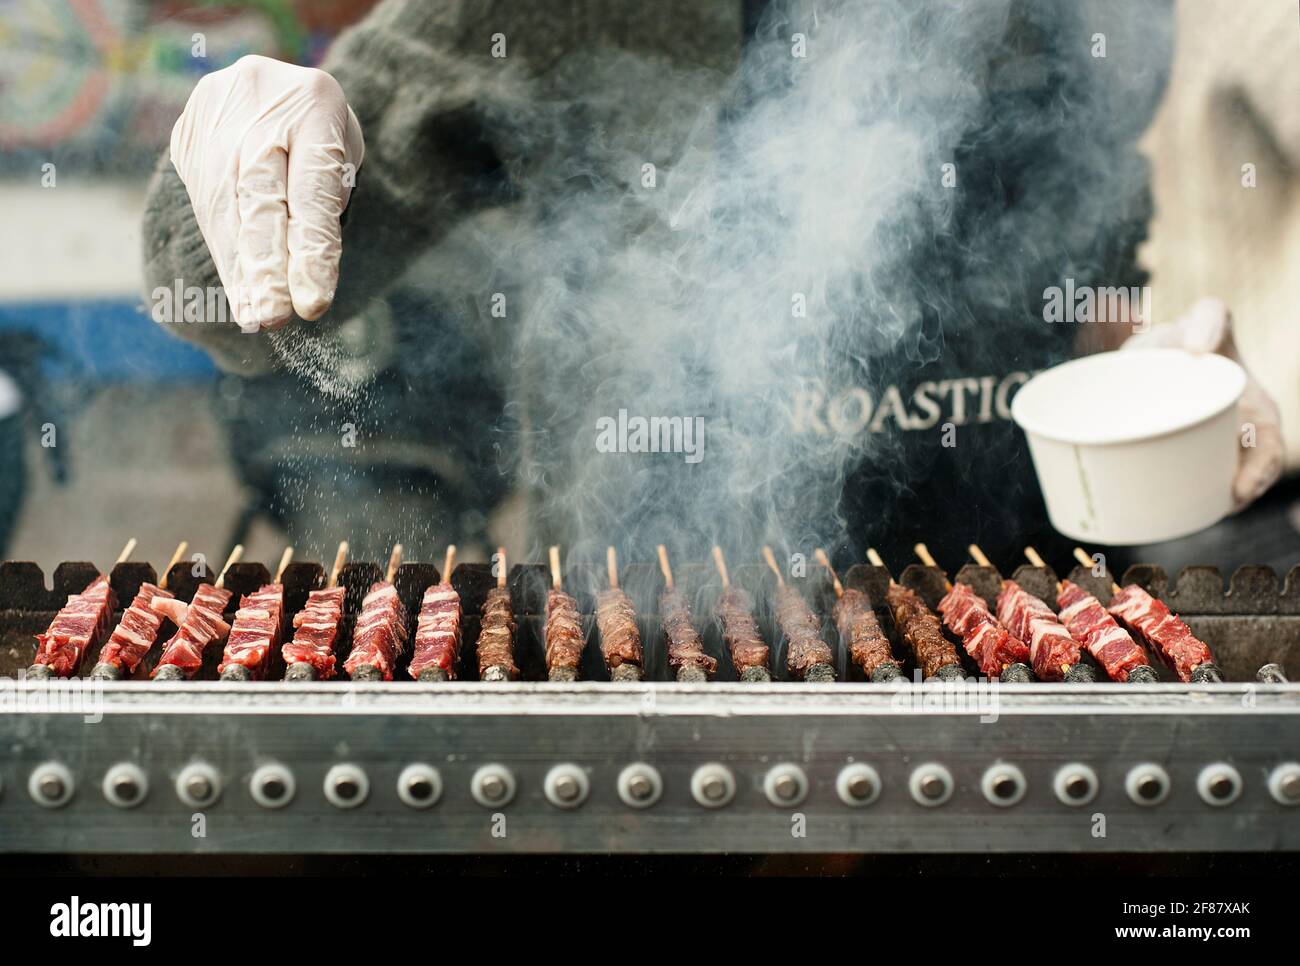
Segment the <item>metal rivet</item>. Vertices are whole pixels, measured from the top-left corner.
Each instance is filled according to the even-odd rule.
[[[662,795],[663,787],[662,779],[657,769],[648,763],[639,762],[628,765],[621,771],[617,781],[617,790],[622,801],[627,805],[634,808],[648,808],[657,802]]]
[[[1053,786],[1056,796],[1063,804],[1074,807],[1085,805],[1096,796],[1099,786],[1097,775],[1090,766],[1080,763],[1070,763],[1063,766],[1057,771],[1053,781]]]
[[[909,779],[909,789],[913,798],[917,803],[927,807],[934,807],[944,804],[951,797],[953,790],[953,781],[950,771],[944,766],[937,763],[928,763],[919,766],[913,771]]]
[[[28,785],[29,793],[35,802],[45,807],[54,808],[63,806],[71,799],[75,789],[75,782],[69,769],[60,762],[48,762],[36,768],[31,774]]]
[[[731,801],[735,793],[735,780],[730,768],[719,763],[708,763],[698,767],[692,775],[691,784],[692,795],[697,803],[707,808],[721,808]]]
[[[277,809],[286,806],[294,797],[296,785],[293,775],[285,766],[273,763],[261,766],[255,770],[250,780],[250,793],[256,803],[266,808]]]
[[[1271,795],[1275,801],[1284,806],[1293,806],[1300,805],[1300,764],[1293,762],[1288,762],[1276,766],[1269,775],[1268,786]]]
[[[471,781],[471,794],[478,803],[484,807],[493,808],[504,806],[514,799],[517,786],[513,775],[507,767],[497,764],[489,764],[480,767],[473,775]]]
[[[778,807],[787,807],[796,805],[803,801],[808,791],[808,781],[802,768],[797,765],[789,763],[784,763],[773,766],[764,777],[764,792],[770,803]]]
[[[422,763],[413,763],[405,768],[399,776],[397,784],[398,797],[407,805],[413,808],[429,808],[440,799],[442,791],[442,783],[440,775],[436,768]]]
[[[589,783],[586,773],[577,765],[566,763],[556,765],[550,769],[544,779],[543,788],[544,793],[549,802],[559,808],[572,809],[581,805],[587,798],[589,791]]]
[[[1160,804],[1168,797],[1170,786],[1168,774],[1163,767],[1152,763],[1145,763],[1134,766],[1127,774],[1125,785],[1128,796],[1135,803],[1142,806],[1152,806]]]
[[[121,808],[131,808],[141,803],[147,795],[148,785],[147,777],[141,768],[133,763],[126,762],[115,765],[105,774],[102,787],[106,799],[112,804]]]
[[[839,798],[848,806],[859,807],[873,803],[880,794],[881,786],[879,775],[872,766],[860,763],[845,765],[837,777],[836,787]]]
[[[1242,782],[1239,772],[1230,764],[1220,762],[1207,765],[1199,773],[1197,779],[1197,790],[1203,800],[1208,804],[1218,807],[1229,805],[1239,797],[1242,789]]]
[[[327,800],[336,807],[342,809],[356,808],[366,801],[369,791],[368,777],[360,767],[350,763],[343,763],[332,766],[324,778],[324,793]]]
[[[1013,764],[999,762],[988,768],[984,773],[981,780],[981,789],[986,799],[992,804],[999,807],[1010,807],[1021,801],[1026,793],[1027,782],[1021,769]]]
[[[176,778],[176,792],[178,797],[184,804],[197,808],[207,807],[215,803],[220,796],[222,789],[220,775],[212,766],[202,762],[194,762],[184,767]]]

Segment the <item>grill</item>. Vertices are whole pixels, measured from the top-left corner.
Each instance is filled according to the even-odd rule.
[[[392,683],[284,680],[285,665],[273,662],[265,681],[218,681],[216,646],[192,681],[149,681],[157,646],[128,681],[91,681],[92,651],[74,681],[22,681],[40,634],[65,600],[99,575],[90,563],[63,563],[51,580],[32,562],[0,563],[0,674],[5,675],[0,737],[11,752],[0,765],[0,850],[150,852],[628,852],[1243,851],[1300,850],[1300,685],[1273,682],[1300,679],[1300,566],[1281,579],[1269,567],[1242,567],[1227,582],[1214,566],[1189,567],[1173,582],[1159,567],[1135,566],[1123,576],[1168,604],[1214,651],[1224,683],[1182,684],[1163,670],[1157,683],[1003,683],[981,679],[918,683],[904,660],[904,680],[872,684],[850,665],[830,615],[835,591],[822,567],[790,580],[813,606],[834,656],[833,682],[791,681],[770,604],[774,581],[763,565],[733,567],[731,582],[750,591],[771,657],[771,683],[737,676],[712,614],[722,584],[712,563],[677,564],[676,585],[687,593],[717,673],[707,682],[674,681],[655,609],[663,578],[653,562],[625,565],[619,582],[635,602],[645,651],[644,680],[610,680],[592,613],[605,568],[571,566],[562,581],[578,601],[586,638],[578,682],[547,681],[542,620],[551,573],[544,564],[514,565],[507,578],[516,614],[516,682],[479,682],[475,652],[478,610],[496,580],[488,564],[460,564],[450,580],[463,599],[464,641],[455,682],[413,682],[400,662]],[[867,593],[900,661],[905,654],[883,601],[892,575],[934,607],[947,591],[943,572],[914,563],[895,576],[881,566],[857,565],[841,574],[844,585]],[[347,592],[338,659],[343,663],[363,596],[385,574],[379,564],[351,562],[337,576]],[[411,629],[425,589],[441,579],[436,565],[405,563],[393,579]],[[320,564],[294,562],[283,571],[286,612],[292,616],[328,577]],[[159,576],[149,563],[123,562],[109,576],[119,605]],[[272,579],[263,563],[235,563],[223,576],[232,604]],[[181,562],[167,573],[168,588],[183,602],[217,575]],[[1047,567],[1022,566],[1011,575],[1026,591],[1052,603],[1058,576]],[[992,601],[1003,577],[992,567],[966,565],[955,577]],[[1111,578],[1077,566],[1069,579],[1105,600]],[[191,816],[208,815],[204,837],[192,836]]]

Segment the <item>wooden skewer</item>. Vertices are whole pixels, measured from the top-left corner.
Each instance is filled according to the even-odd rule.
[[[977,544],[971,543],[968,547],[968,551],[977,564],[982,567],[991,567],[993,566],[988,558]]]
[[[337,585],[339,576],[349,551],[349,545],[347,540],[340,542],[337,549],[335,558],[330,571],[326,586],[327,588],[331,588]]]
[[[657,553],[662,573],[665,581],[666,589],[671,591],[674,586],[673,576],[665,545],[661,544],[657,546]]]
[[[873,547],[869,547],[866,553],[869,561],[872,565],[882,569],[886,569],[883,561],[877,551]],[[890,574],[890,584],[895,585],[896,583]]]
[[[188,548],[188,541],[181,541],[178,545],[175,551],[160,578],[158,585],[160,589],[166,590],[171,570],[184,555]]]
[[[442,583],[450,583],[451,574],[453,569],[457,549],[455,544],[449,544],[446,550],[444,558],[444,563],[441,578]]]
[[[560,561],[558,545],[551,545],[548,552],[553,588],[559,590],[562,586]]]
[[[785,582],[782,573],[776,562],[772,549],[768,545],[764,545],[762,549],[762,554],[766,563],[776,576],[778,583],[778,587],[785,587]]]
[[[945,587],[950,591],[953,585],[948,579],[946,574],[939,566],[928,550],[927,546],[923,543],[918,542],[914,547],[914,551],[923,564],[928,567],[940,571],[944,576]]]
[[[403,554],[403,548],[402,544],[398,543],[393,546],[385,576],[385,581],[389,583],[393,582],[397,571],[401,563]]]
[[[720,576],[724,589],[730,587],[729,575],[724,556],[720,546],[714,545],[712,548],[712,555]]]
[[[284,551],[278,565],[273,578],[273,583],[280,583],[283,574],[292,559],[294,554],[294,550],[292,546],[287,546]]]
[[[1090,570],[1096,566],[1096,561],[1080,547],[1075,547],[1073,553],[1076,560],[1086,568]],[[1111,585],[1113,593],[1119,594],[1121,588],[1112,578]]]
[[[1024,553],[1032,566],[1042,569],[1046,569],[1047,565],[1035,549],[1031,546],[1024,547]],[[1058,581],[1057,583],[1058,591],[1062,583]]]
[[[127,561],[130,555],[134,550],[137,544],[137,539],[132,536],[127,542],[115,562],[117,564]]]
[[[242,544],[237,544],[232,550],[215,582],[216,588],[222,588],[224,585],[224,581],[229,568],[241,558],[243,553],[244,548]]]
[[[612,545],[607,548],[607,571],[609,584],[612,589],[618,589],[619,585],[618,580],[618,575],[617,556],[615,548]]]
[[[497,588],[505,588],[507,581],[507,562],[506,551],[504,547],[498,547],[497,554],[498,555],[497,564],[498,569],[497,576]]]
[[[814,553],[815,557],[828,571],[831,577],[835,594],[839,598],[843,596],[843,587],[829,559],[827,554],[823,548],[817,548]]]

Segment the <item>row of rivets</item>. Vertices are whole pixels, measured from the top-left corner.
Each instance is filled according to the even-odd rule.
[[[734,773],[726,764],[714,762],[698,765],[690,780],[691,795],[699,805],[712,809],[722,808],[734,799],[738,787]],[[552,767],[543,779],[543,794],[552,805],[565,809],[578,808],[590,795],[588,772],[576,764],[564,763]],[[323,781],[326,800],[339,809],[353,809],[367,800],[371,786],[366,772],[357,765],[345,763],[332,766]],[[656,766],[641,762],[628,765],[619,774],[616,788],[621,801],[632,808],[647,808],[659,801],[664,783]],[[955,782],[949,768],[934,761],[915,766],[906,783],[913,801],[928,808],[944,805],[954,794]],[[213,766],[197,761],[180,770],[174,785],[181,802],[196,808],[213,805],[223,792],[220,774]],[[295,776],[285,765],[270,763],[259,766],[250,778],[250,794],[259,805],[272,810],[289,804],[296,792]],[[51,809],[69,802],[76,786],[72,773],[60,762],[48,762],[33,770],[27,785],[32,800]],[[101,784],[105,798],[119,808],[132,808],[148,796],[148,777],[140,766],[126,761],[110,767]],[[979,786],[987,802],[1007,808],[1021,802],[1029,786],[1023,771],[1014,764],[999,761],[984,771]],[[509,805],[518,791],[513,771],[501,764],[485,764],[472,774],[470,789],[474,800],[488,809]],[[763,778],[763,795],[776,807],[792,807],[804,802],[810,787],[805,771],[795,763],[772,765]],[[1239,799],[1244,786],[1239,770],[1224,761],[1203,766],[1196,779],[1197,792],[1204,802],[1220,808]],[[1172,785],[1167,769],[1149,761],[1131,767],[1123,784],[1129,799],[1140,806],[1157,806],[1168,798]],[[429,808],[441,798],[443,787],[439,771],[428,764],[409,764],[398,777],[398,797],[411,808]],[[1070,763],[1056,770],[1051,787],[1059,801],[1070,806],[1084,806],[1095,798],[1101,786],[1094,768],[1082,763]],[[883,783],[873,766],[856,763],[844,766],[836,778],[836,793],[843,803],[856,808],[870,804],[879,797]],[[1274,767],[1266,785],[1273,799],[1284,806],[1300,805],[1300,764],[1289,762]]]

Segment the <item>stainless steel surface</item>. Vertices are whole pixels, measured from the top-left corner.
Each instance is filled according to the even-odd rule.
[[[1300,797],[1300,685],[1033,685],[954,688],[933,685],[589,684],[364,684],[180,682],[164,686],[86,681],[75,703],[41,683],[0,683],[0,743],[9,751],[0,763],[0,850],[53,852],[480,852],[767,852],[1300,850],[1300,811],[1282,804]],[[150,791],[134,809],[113,808],[99,791],[109,767],[135,763],[147,777]],[[338,809],[323,790],[332,768],[349,764],[365,770],[369,793],[356,808]],[[558,808],[545,796],[546,775],[566,763],[587,777],[590,792],[576,808]],[[808,779],[807,796],[796,806],[774,807],[764,790],[768,775],[782,764],[796,765]],[[989,768],[1011,765],[1024,774],[1024,798],[1006,808],[989,804],[980,785]],[[1197,791],[1202,770],[1222,761],[1241,775],[1240,795],[1226,805],[1210,806]],[[1152,805],[1136,805],[1126,788],[1131,769],[1150,763],[1168,773],[1168,796]],[[412,764],[437,769],[441,793],[431,807],[413,807],[399,792]],[[206,764],[221,787],[215,804],[199,807],[177,797],[177,782]],[[932,807],[919,806],[910,789],[928,777],[927,762],[951,774],[951,797]],[[1096,774],[1096,797],[1082,808],[1057,798],[1063,782],[1090,769]],[[52,779],[73,791],[62,809],[41,807],[31,790]],[[646,808],[628,804],[633,778],[662,781],[662,794]],[[474,797],[490,777],[503,787],[487,808]],[[871,799],[872,773],[846,768],[867,765],[877,777],[878,798],[854,808],[843,797]],[[722,785],[706,809],[695,796]]]

